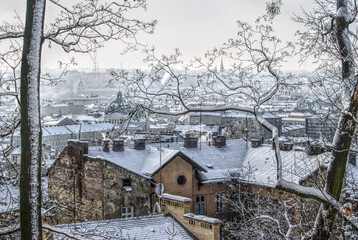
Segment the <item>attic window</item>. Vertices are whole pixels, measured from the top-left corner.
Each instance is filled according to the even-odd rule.
[[[206,164],[207,167],[212,169],[213,167],[213,165],[211,164]]]
[[[130,187],[131,186],[131,182],[130,179],[123,179],[123,187],[128,186]]]

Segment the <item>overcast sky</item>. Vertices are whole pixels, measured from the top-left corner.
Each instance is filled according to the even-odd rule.
[[[265,14],[266,0],[260,0],[151,0],[147,0],[148,4],[147,11],[138,12],[138,19],[158,21],[154,34],[150,35],[139,34],[138,40],[143,43],[156,47],[158,54],[171,54],[175,48],[179,48],[183,54],[183,60],[189,60],[196,56],[202,56],[206,51],[219,46],[229,38],[235,37],[238,29],[236,24],[236,20],[240,20],[253,23],[258,16]],[[123,50],[122,46],[116,42],[111,42],[106,44],[104,48],[98,50],[97,56],[99,68],[118,68],[122,66],[126,68],[142,67],[143,54],[139,52],[133,53],[128,53],[123,56],[119,54]],[[277,35],[283,40],[294,40],[294,33],[299,26],[290,19],[294,13],[299,14],[301,11],[300,7],[310,10],[312,7],[312,0],[283,0],[283,5],[281,11],[281,15],[275,19],[274,24]],[[1,3],[0,16],[1,21],[12,21],[15,9],[21,17],[25,15],[25,1],[21,0],[0,0]],[[64,60],[68,59],[73,55],[65,54],[59,49],[47,49],[45,46],[44,50],[42,63],[44,68],[56,68],[58,60]],[[93,62],[91,58],[85,54],[75,55],[79,68],[93,68]],[[286,69],[297,69],[298,64],[293,60],[285,66]],[[304,64],[301,69],[310,69],[309,64]],[[46,14],[52,14],[51,8]]]

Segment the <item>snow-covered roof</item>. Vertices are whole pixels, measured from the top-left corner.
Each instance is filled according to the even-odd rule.
[[[57,135],[63,135],[67,134],[71,135],[73,133],[69,129],[64,126],[49,126],[47,127],[43,127],[42,130],[42,136]]]
[[[15,148],[10,154],[11,155],[20,155],[21,153],[21,146],[19,146]]]
[[[258,148],[250,148],[245,157],[240,174],[240,177],[249,182],[253,182],[260,185],[269,186],[274,186],[276,180],[277,170],[274,150],[269,145],[265,145]],[[318,169],[319,165],[322,165],[328,162],[331,153],[325,153],[314,156],[308,156],[305,152],[299,151],[281,151],[283,179],[297,183],[301,180],[304,179]]]
[[[266,112],[261,115],[265,118],[279,118],[279,116],[273,113]]]
[[[105,131],[110,130],[116,126],[110,123],[93,123],[91,124],[87,124],[69,125],[65,126],[71,131],[75,133],[78,133],[81,129],[81,132],[90,132]]]
[[[48,126],[42,127],[42,136],[60,135],[71,134],[77,134],[81,128],[81,132],[92,132],[105,131],[115,129],[119,127],[109,123],[90,123],[88,124],[78,124],[74,125],[58,126]],[[14,135],[18,136],[20,135],[20,131],[16,131]]]
[[[93,222],[77,223],[76,227],[72,224],[55,226],[63,231],[71,233],[79,237],[96,240],[113,239],[150,239],[163,240],[172,239],[168,232],[175,232],[179,233],[173,238],[187,240],[196,238],[170,215],[153,215],[151,216],[146,216],[122,219],[117,219]],[[71,239],[57,233],[54,233],[54,240],[58,240]],[[173,227],[173,222],[174,224],[174,230]]]
[[[222,148],[218,148],[212,145],[210,147],[208,142],[202,141],[200,149],[200,142],[198,142],[198,148],[184,148],[182,142],[176,143],[169,143],[169,148],[179,150],[198,164],[205,167],[206,172],[199,172],[199,177],[202,182],[215,182],[226,181],[230,180],[229,172],[236,171],[240,168],[244,160],[247,149],[246,142],[241,139],[237,139],[233,140],[227,140],[227,146]],[[158,144],[154,144],[152,145],[159,146]],[[207,167],[211,165],[214,167]]]
[[[213,132],[219,132],[219,126],[217,125],[212,126],[200,125],[176,125],[174,131],[180,132],[185,131],[190,131]]]
[[[221,114],[220,112],[200,112],[202,113],[198,112],[192,112],[191,111],[190,116],[199,116],[201,115],[202,117],[207,116],[219,116],[220,118]]]
[[[298,122],[303,122],[307,121],[303,118],[296,118],[291,117],[287,118],[282,118],[283,123],[285,121],[298,121],[296,122],[300,121]]]
[[[233,175],[237,176],[238,172],[240,178],[246,181],[266,186],[273,186],[276,179],[276,164],[274,151],[270,145],[264,145],[258,148],[252,148],[250,143],[247,144],[243,139],[235,139],[233,140],[228,140],[225,147],[219,148],[212,145],[210,147],[208,142],[203,141],[200,148],[200,144],[198,141],[198,148],[187,148],[183,147],[183,143],[169,143],[170,149],[176,149],[181,151],[187,156],[205,168],[207,172],[198,172],[198,176],[202,183],[229,181]],[[283,178],[289,181],[298,182],[305,178],[317,169],[319,162],[321,165],[329,159],[329,153],[325,153],[317,156],[308,156],[305,152],[293,151],[281,151],[281,155],[283,163]]]
[[[205,141],[199,142],[197,148],[184,148],[182,142],[176,143],[166,143],[160,155],[159,144],[155,143],[147,146],[145,150],[137,150],[126,147],[124,152],[103,152],[101,146],[97,146],[89,147],[89,156],[101,158],[124,168],[132,172],[149,179],[160,169],[160,163],[162,164],[162,168],[177,156],[181,156],[185,160],[198,169],[198,177],[202,183],[219,182],[223,182],[231,180],[234,174],[243,180],[265,186],[273,186],[276,179],[276,167],[275,154],[270,145],[263,145],[258,148],[252,148],[251,144],[242,139],[235,139],[233,140],[227,140],[226,146],[219,148]],[[301,180],[304,179],[318,168],[319,164],[323,164],[327,162],[329,158],[329,152],[315,156],[308,156],[305,152],[299,151],[281,151],[281,155],[283,164],[283,179],[297,183]]]
[[[219,223],[221,223],[221,220],[214,218],[208,217],[204,215],[196,215],[192,213],[187,213],[183,215],[185,217],[197,220],[206,222],[214,224]]]
[[[163,167],[171,161],[171,160],[178,155],[189,161],[191,160],[183,154],[176,150],[171,149],[163,148],[160,154],[159,148],[151,146],[147,146],[145,150],[136,150],[132,148],[125,148],[125,150],[121,152],[115,152],[111,150],[108,152],[103,152],[101,146],[92,146],[94,147],[89,147],[88,156],[94,157],[101,158],[126,169],[134,173],[144,177],[149,178],[153,175],[159,170],[161,165]],[[199,165],[194,162],[190,162],[195,166],[202,171],[205,171],[202,166]]]
[[[163,198],[177,201],[182,202],[190,202],[193,201],[189,198],[176,195],[169,194],[165,193],[164,193],[160,196]]]
[[[286,125],[282,126],[282,132],[286,132],[295,130],[304,129],[305,129],[305,126],[297,124],[298,125]]]

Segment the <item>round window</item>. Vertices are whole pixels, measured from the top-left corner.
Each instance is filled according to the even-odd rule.
[[[182,175],[177,178],[177,182],[180,186],[181,185],[185,184],[186,180],[185,176]]]

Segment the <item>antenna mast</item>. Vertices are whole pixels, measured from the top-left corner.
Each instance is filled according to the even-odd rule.
[[[97,51],[95,48],[94,52],[93,61],[93,74],[94,72],[97,77],[99,71],[98,66],[97,55]]]

